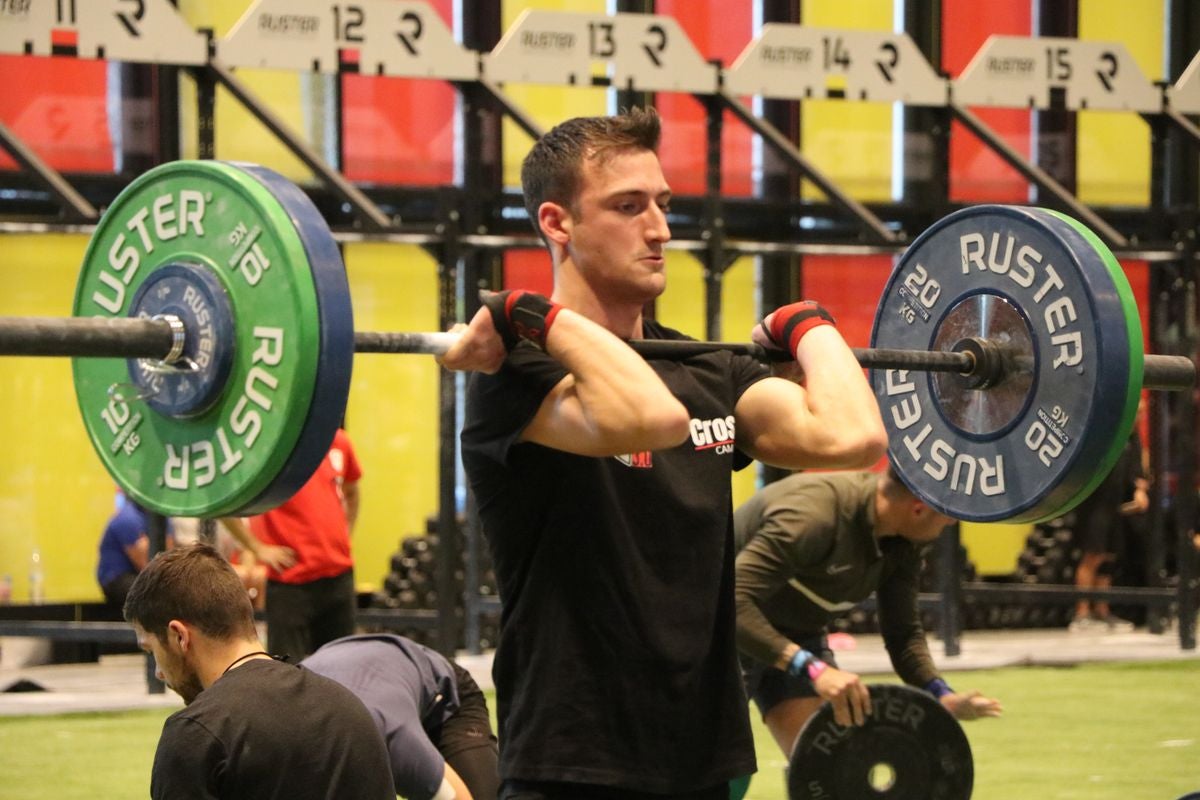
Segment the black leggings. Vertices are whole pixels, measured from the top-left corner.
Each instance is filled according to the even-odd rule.
[[[446,762],[463,780],[475,800],[492,800],[497,797],[499,788],[497,739],[492,729],[485,697],[469,673],[456,663],[451,662],[456,674],[460,708],[452,717],[443,723],[440,735],[434,737],[434,742]]]

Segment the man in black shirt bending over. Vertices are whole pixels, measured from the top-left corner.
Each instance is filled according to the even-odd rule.
[[[385,745],[366,708],[351,692],[328,678],[269,657],[258,639],[249,598],[234,569],[211,547],[200,544],[161,553],[137,577],[125,602],[124,617],[132,624],[141,648],[154,655],[158,677],[183,697],[186,707],[166,719],[155,756],[151,780],[151,796],[157,800],[189,798],[222,799],[337,800],[345,797],[396,800]]]

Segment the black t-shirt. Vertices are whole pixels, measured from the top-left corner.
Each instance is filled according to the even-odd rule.
[[[308,800],[336,800],[344,797],[396,800],[385,744],[366,709],[353,694],[333,681],[293,665],[262,659],[242,663],[199,694],[191,704],[166,719],[155,757],[151,782],[151,797],[163,800],[194,798]]]
[[[682,791],[708,786],[753,771],[755,764],[746,701],[736,662],[730,472],[749,462],[734,446],[734,406],[744,391],[767,374],[761,364],[747,357],[717,352],[681,361],[649,362],[690,414],[692,438],[669,450],[602,458],[585,457],[517,441],[551,388],[567,374],[557,361],[531,345],[518,346],[497,375],[474,375],[467,394],[467,417],[462,436],[463,459],[492,552],[503,607],[501,633],[494,664],[503,778],[611,785],[652,792]],[[645,338],[686,338],[677,332],[646,321]]]

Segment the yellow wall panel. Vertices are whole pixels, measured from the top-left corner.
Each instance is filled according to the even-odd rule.
[[[658,322],[698,339],[705,339],[705,316],[703,270],[700,262],[691,253],[668,249],[666,253],[666,289],[656,302],[655,312]]]
[[[225,160],[243,160],[266,166],[297,182],[312,181],[312,173],[235,99],[225,89],[218,89],[214,113],[217,119],[215,145],[217,158]],[[294,131],[314,145],[312,133],[321,131],[324,111],[319,107],[306,128],[306,104],[314,102],[320,105],[320,88],[328,79],[320,76],[275,70],[239,69],[236,75],[267,107]],[[179,7],[184,18],[195,28],[213,28],[216,37],[225,36],[251,4],[250,0],[181,0]],[[197,113],[195,84],[189,76],[180,83],[180,104],[181,152],[184,158],[197,158]]]
[[[0,474],[0,577],[11,576],[14,602],[27,601],[30,555],[35,546],[42,553],[47,600],[98,600],[102,596],[94,578],[99,538],[114,506],[115,484],[97,459],[84,431],[75,402],[69,360],[54,358],[4,358],[5,388],[0,394],[0,435],[18,459],[8,459]],[[388,561],[403,534],[424,531],[425,518],[437,511],[437,366],[431,358],[363,355],[356,359],[347,415],[349,429],[364,470],[362,512],[354,543],[357,582],[366,589],[378,586],[388,569]],[[437,330],[437,264],[418,247],[372,243],[349,246],[346,253],[357,330]],[[0,300],[0,315],[69,316],[75,284],[88,237],[40,234],[0,236],[0,245],[12,263],[24,266],[12,272]]]
[[[364,355],[355,357],[347,414],[347,428],[363,470],[361,511],[353,542],[356,582],[361,590],[376,590],[390,569],[389,560],[404,535],[424,533],[426,517],[438,513],[438,367],[432,357]],[[433,331],[438,329],[437,263],[418,246],[377,243],[348,244],[344,252],[350,283],[356,330],[405,331]]]
[[[1084,203],[1104,205],[1149,205],[1151,160],[1149,126],[1135,113],[1093,112],[1082,111],[1077,115],[1077,194]],[[1148,80],[1154,81],[1162,79],[1164,12],[1161,0],[1153,0],[1138,5],[1137,13],[1129,13],[1129,5],[1119,0],[1081,0],[1079,10],[1079,38],[1094,41],[1113,41],[1123,43]]]
[[[801,140],[803,152],[819,169],[853,197],[866,201],[885,201],[891,198],[892,153],[893,145],[892,125],[893,107],[889,104],[815,100],[803,102],[801,112]],[[893,26],[893,0],[866,0],[850,3],[840,0],[806,0],[801,5],[801,20],[807,26],[856,29],[891,30]],[[822,198],[823,194],[806,180],[802,186],[802,196],[809,200]]]
[[[1026,538],[1033,529],[1033,524],[980,523],[964,522],[960,524],[962,542],[979,575],[1009,575],[1015,570],[1017,559],[1025,544]]]
[[[94,578],[99,541],[106,521],[114,507],[115,485],[94,453],[82,424],[75,400],[70,361],[62,358],[0,358],[4,388],[0,392],[0,435],[8,455],[0,469],[0,576],[11,575],[13,602],[29,601],[28,577],[31,552],[37,547],[43,558],[46,600],[97,600],[102,596]],[[0,316],[68,316],[71,312],[75,286],[88,236],[35,234],[31,235],[0,235],[0,246],[9,265],[4,292],[0,292]]]
[[[657,301],[656,310],[657,319],[662,323],[697,339],[706,339],[705,291],[702,265],[693,254],[677,251],[667,251],[667,289]],[[756,292],[755,258],[745,257],[737,260],[725,274],[722,284],[722,312],[719,338],[724,341],[748,341],[753,327],[756,323]],[[733,499],[736,506],[750,497],[756,489],[757,469],[749,467],[733,475]]]
[[[748,342],[753,328],[758,322],[756,297],[757,293],[756,259],[752,257],[741,257],[725,273],[722,285],[722,311],[720,339],[724,341]],[[746,501],[757,489],[757,468],[753,464],[733,475],[733,502],[735,507]]]

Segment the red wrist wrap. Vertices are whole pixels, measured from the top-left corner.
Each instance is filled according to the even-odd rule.
[[[764,327],[773,343],[794,355],[801,339],[809,330],[822,325],[834,325],[835,321],[831,314],[814,301],[800,301],[780,308],[774,314],[769,328]]]
[[[507,350],[511,351],[521,339],[529,340],[544,349],[547,334],[561,306],[552,302],[542,295],[524,290],[510,290],[482,296],[482,301],[492,315],[494,326],[504,342]]]

